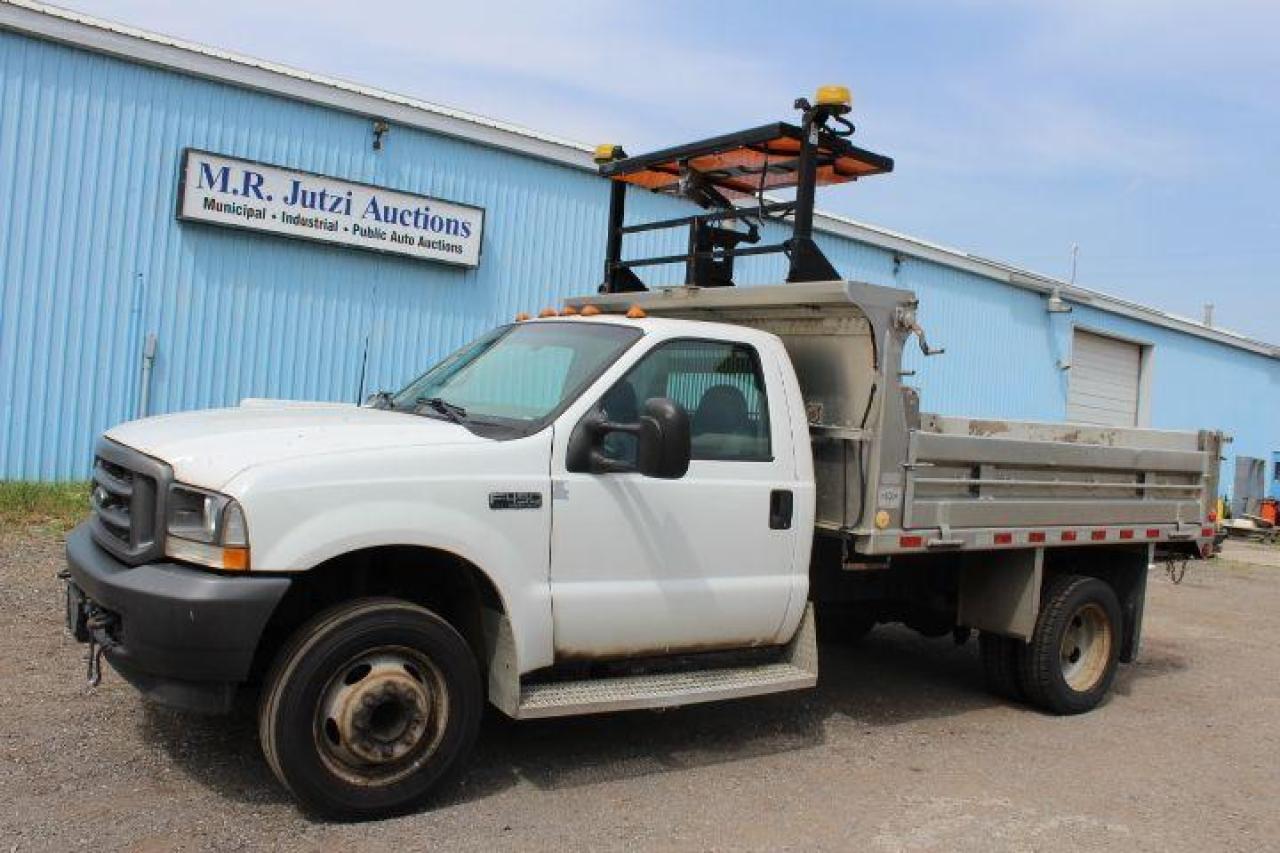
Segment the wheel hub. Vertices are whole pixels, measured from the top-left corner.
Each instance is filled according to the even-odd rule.
[[[380,653],[359,658],[343,668],[333,680],[319,707],[317,739],[321,739],[326,752],[339,762],[354,770],[374,771],[387,770],[421,755],[433,745],[440,721],[437,707],[440,696],[421,663],[396,653]]]
[[[1079,692],[1086,692],[1094,687],[1106,672],[1113,640],[1111,626],[1106,614],[1098,604],[1090,602],[1079,608],[1072,616],[1063,634],[1060,649],[1060,665],[1063,678],[1072,689]]]

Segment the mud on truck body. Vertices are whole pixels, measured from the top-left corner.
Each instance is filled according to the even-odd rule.
[[[844,94],[825,89],[796,126],[779,123],[633,159],[606,145],[600,171],[614,181],[601,292],[498,328],[450,356],[397,393],[373,395],[364,405],[247,401],[237,408],[154,417],[109,429],[96,445],[92,517],[68,536],[67,621],[72,633],[153,701],[188,710],[226,712],[239,694],[256,695],[261,746],[274,773],[308,808],[337,817],[372,817],[413,807],[464,767],[486,701],[514,719],[674,706],[814,687],[818,677],[817,635],[853,641],[880,622],[902,622],[928,635],[977,636],[989,687],[1054,713],[1086,712],[1104,698],[1119,663],[1137,654],[1152,550],[1197,553],[1209,546],[1221,434],[966,419],[921,413],[917,391],[902,384],[902,350],[914,336],[928,353],[911,292],[840,279],[811,239],[813,187],[891,170],[892,161],[850,145]],[[649,290],[633,270],[673,258],[623,259],[623,236],[661,226],[689,229],[685,286]],[[689,195],[712,212],[660,223],[624,224],[625,186]],[[770,251],[787,253],[787,284],[733,287],[733,258]],[[793,229],[784,244],[759,246],[760,220],[785,217]],[[795,201],[769,201],[763,191],[795,185]]]

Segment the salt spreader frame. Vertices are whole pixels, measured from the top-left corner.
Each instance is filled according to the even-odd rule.
[[[735,257],[782,252],[789,258],[788,282],[826,281],[841,278],[812,238],[815,187],[842,183],[892,171],[893,159],[853,146],[848,140],[855,128],[845,117],[852,107],[848,89],[842,86],[821,86],[813,104],[801,97],[794,106],[803,113],[800,125],[778,122],[629,158],[618,145],[599,145],[595,158],[601,175],[612,180],[604,277],[600,293],[636,292],[649,289],[635,272],[638,267],[685,263],[685,284],[702,287],[732,286]],[[627,185],[688,198],[711,212],[631,225],[624,224]],[[621,253],[624,235],[674,228],[688,226],[688,248],[686,253],[624,260]],[[791,237],[779,243],[759,245],[759,222],[791,218]],[[795,187],[794,200],[767,200],[765,192]],[[724,222],[745,221],[746,231],[724,226]],[[737,202],[754,197],[758,202],[753,206]]]

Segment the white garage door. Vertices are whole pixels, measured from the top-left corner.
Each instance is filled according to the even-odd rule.
[[[1068,421],[1118,426],[1133,426],[1137,424],[1141,354],[1140,345],[1076,329],[1074,333],[1067,410]]]

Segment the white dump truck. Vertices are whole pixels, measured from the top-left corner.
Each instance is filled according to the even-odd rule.
[[[1210,547],[1221,434],[953,418],[921,412],[917,391],[902,384],[903,347],[922,334],[912,293],[835,277],[806,233],[814,184],[889,167],[826,126],[843,113],[830,93],[805,109],[801,127],[779,124],[635,159],[602,151],[606,176],[661,191],[667,174],[706,199],[759,184],[797,183],[787,284],[731,287],[732,257],[754,252],[742,205],[691,219],[686,285],[646,291],[620,250],[623,235],[647,226],[623,225],[622,193],[614,192],[603,292],[492,330],[394,393],[376,394],[363,405],[249,401],[236,408],[153,417],[109,429],[96,446],[92,517],[68,536],[67,624],[89,648],[92,677],[101,656],[153,701],[188,710],[229,711],[238,692],[257,692],[261,745],[273,771],[307,808],[333,817],[369,817],[409,809],[465,766],[486,701],[514,719],[666,707],[812,688],[820,677],[817,636],[852,642],[881,622],[902,622],[928,635],[977,636],[988,684],[1000,694],[1061,715],[1089,710],[1105,697],[1119,663],[1136,656],[1153,549],[1198,554]],[[766,217],[775,203],[761,198],[752,215]]]

